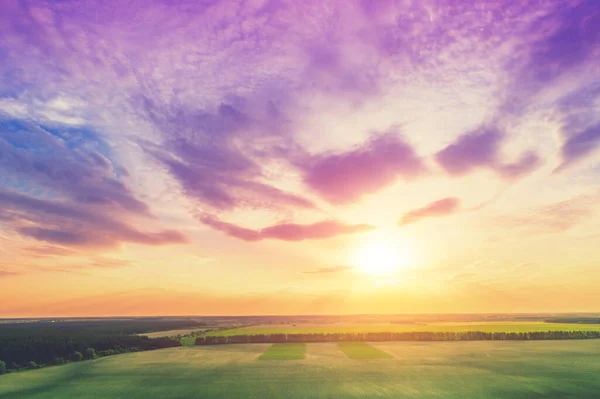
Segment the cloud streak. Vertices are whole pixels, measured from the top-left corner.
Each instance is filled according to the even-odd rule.
[[[565,232],[583,223],[593,215],[597,203],[600,196],[597,194],[587,194],[585,195],[580,195],[570,199],[546,205],[523,210],[513,215],[502,216],[498,220],[501,226],[519,229],[529,233],[542,234],[552,234]]]
[[[186,237],[180,233],[172,230],[165,230],[155,233],[144,233],[122,221],[118,221],[105,214],[99,214],[73,206],[72,204],[40,199],[14,192],[0,190],[0,205],[10,221],[9,226],[23,236],[30,237],[42,242],[70,247],[80,247],[89,249],[108,248],[115,247],[124,242],[152,245],[163,245],[187,242]]]
[[[311,224],[305,224],[287,223],[270,226],[259,230],[255,230],[241,227],[234,224],[221,221],[209,215],[200,216],[200,221],[205,224],[232,237],[246,241],[259,241],[265,239],[271,239],[287,241],[296,241],[326,239],[341,235],[365,232],[375,229],[375,227],[367,224],[348,225],[337,221],[324,221]]]
[[[352,267],[346,266],[337,266],[335,267],[324,267],[314,270],[309,271],[305,271],[302,273],[307,274],[329,274],[342,272],[347,271],[352,269]]]
[[[460,206],[460,201],[458,198],[448,197],[428,204],[420,208],[408,212],[403,215],[398,224],[402,226],[417,222],[423,219],[427,218],[448,216],[458,211]]]

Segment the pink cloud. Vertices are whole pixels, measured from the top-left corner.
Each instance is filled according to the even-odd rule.
[[[362,224],[350,225],[335,221],[324,221],[306,225],[291,223],[287,223],[275,225],[258,230],[249,229],[225,222],[219,220],[209,215],[205,215],[200,218],[201,222],[215,229],[223,232],[230,236],[246,241],[259,241],[265,239],[273,239],[287,241],[298,241],[316,239],[325,239],[334,237],[340,235],[358,233],[372,230],[376,227],[366,224]]]
[[[459,209],[460,199],[448,197],[428,204],[423,207],[410,211],[403,215],[403,216],[399,222],[400,227],[401,226],[416,222],[424,218],[446,216],[454,213]]]
[[[394,133],[388,133],[376,136],[365,143],[360,147],[344,153],[323,155],[312,158],[301,165],[305,175],[304,180],[313,190],[328,201],[335,204],[343,204],[356,201],[366,194],[374,193],[391,184],[401,177],[412,178],[422,173],[425,169],[421,160],[410,146]]]

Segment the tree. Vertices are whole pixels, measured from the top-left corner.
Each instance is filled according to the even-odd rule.
[[[85,351],[85,358],[89,360],[90,359],[96,359],[98,356],[95,349],[93,348],[87,348]]]
[[[81,361],[83,358],[83,356],[81,352],[75,351],[72,355],[73,361]]]
[[[0,360],[0,375],[5,374],[7,370],[6,364],[5,362]]]

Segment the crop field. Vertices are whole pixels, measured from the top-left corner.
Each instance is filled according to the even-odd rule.
[[[321,333],[353,333],[376,332],[409,332],[413,331],[426,332],[459,332],[470,331],[493,332],[528,332],[551,331],[600,331],[600,324],[581,324],[559,323],[529,322],[481,322],[477,323],[434,323],[412,324],[394,324],[388,323],[368,324],[330,323],[332,324],[264,325],[252,326],[226,330],[209,332],[206,336],[226,336],[272,334],[298,334]]]
[[[340,350],[346,354],[349,358],[354,359],[364,359],[387,358],[391,358],[392,356],[385,352],[365,342],[338,342],[337,345]]]
[[[287,343],[285,344],[274,344],[269,347],[259,358],[259,360],[297,360],[304,359],[306,350],[306,343]]]
[[[183,346],[191,346],[195,345],[196,337],[194,336],[190,336],[192,337],[182,337],[180,341]]]
[[[87,361],[0,376],[0,399],[26,399],[151,398],[187,399],[194,398],[357,398],[532,399],[597,399],[600,391],[600,340],[579,341],[529,341],[525,342],[491,341],[465,342],[397,342],[371,343],[372,347],[389,354],[389,358],[351,359],[334,343],[310,343],[306,345],[306,357],[301,360],[281,360],[262,361],[258,358],[272,346],[268,344],[247,344],[183,347],[118,355]]]

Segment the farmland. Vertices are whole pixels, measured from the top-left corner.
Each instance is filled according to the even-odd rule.
[[[306,350],[306,344],[302,343],[297,343],[293,344],[274,344],[269,347],[259,358],[259,360],[297,360],[304,359]]]
[[[349,358],[354,359],[367,359],[384,358],[388,358],[393,357],[385,352],[365,342],[338,342],[337,345],[340,350],[346,354]]]
[[[257,359],[272,345],[264,344],[250,344],[172,348],[154,351],[125,354],[37,370],[13,373],[0,377],[0,399],[121,398],[133,399],[154,397],[179,398],[294,398],[302,397],[381,398],[479,398],[556,399],[561,398],[596,399],[600,386],[597,374],[600,369],[600,340],[583,341],[477,342],[399,342],[371,343],[372,347],[389,354],[391,358],[351,359],[334,343],[312,343],[306,345],[306,357],[301,360],[281,360],[261,361]]]
[[[413,331],[426,332],[461,332],[470,331],[493,332],[528,332],[551,331],[600,331],[600,324],[547,323],[543,322],[482,322],[470,323],[464,322],[460,323],[454,322],[434,322],[430,323],[408,324],[379,323],[375,324],[349,323],[309,324],[297,324],[261,325],[218,331],[209,332],[206,336],[227,336],[273,334],[304,334],[327,333],[355,333],[378,332],[409,332]]]

